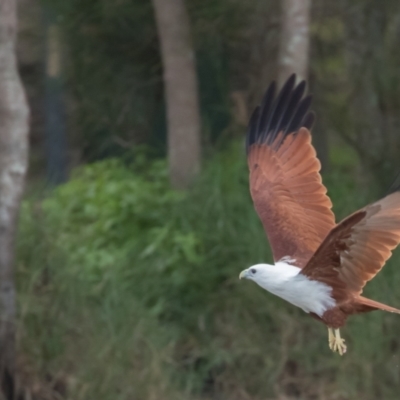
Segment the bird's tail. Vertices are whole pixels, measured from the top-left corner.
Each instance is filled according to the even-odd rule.
[[[358,312],[367,312],[375,310],[383,310],[389,312],[396,313],[400,314],[400,310],[393,307],[391,307],[382,303],[369,299],[362,296],[359,296],[357,300],[359,300],[357,302],[359,307]]]

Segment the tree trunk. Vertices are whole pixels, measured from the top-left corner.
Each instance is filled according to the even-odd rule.
[[[63,183],[67,180],[67,157],[66,153],[67,149],[65,118],[65,111],[63,95],[63,85],[61,73],[62,57],[60,31],[55,15],[50,6],[44,6],[44,13],[46,29],[46,51],[45,88],[45,128],[47,163],[47,180],[50,185],[57,185]]]
[[[311,0],[282,0],[282,27],[278,67],[279,71],[278,76],[278,80],[281,86],[292,73],[297,73],[299,80],[306,79],[308,74],[309,50],[309,20]]]
[[[200,136],[201,129],[200,122],[199,103],[194,51],[191,38],[189,19],[183,0],[152,0],[157,26],[161,49],[164,73],[165,94],[167,113],[168,137],[168,154],[170,181],[174,188],[187,188],[193,181],[200,168],[201,147]]]
[[[16,310],[13,266],[14,262],[14,243],[19,206],[22,194],[27,166],[28,136],[28,108],[24,92],[17,68],[16,52],[16,37],[17,27],[16,0],[0,0],[0,378],[2,393],[5,398],[10,399],[14,396],[15,348],[15,318]]]
[[[291,74],[296,73],[299,81],[307,78],[309,65],[310,20],[311,0],[282,0],[282,26],[280,46],[278,61],[278,82],[281,87]],[[329,149],[327,137],[325,130],[319,130],[313,137],[313,143],[316,149],[319,160],[321,161],[322,169],[326,171],[329,167]]]

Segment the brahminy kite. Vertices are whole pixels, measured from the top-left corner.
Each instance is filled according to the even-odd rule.
[[[266,232],[273,252],[274,265],[257,264],[241,272],[239,277],[252,280],[268,291],[299,307],[328,326],[329,349],[342,355],[346,352],[346,345],[340,335],[340,330],[349,315],[378,310],[400,313],[400,310],[361,296],[363,288],[381,269],[393,250],[400,242],[400,186],[395,187],[386,197],[357,211],[337,224],[331,208],[332,204],[321,181],[319,160],[311,143],[310,129],[314,121],[314,113],[310,112],[311,96],[304,96],[306,84],[304,80],[295,86],[296,76],[292,75],[275,98],[276,84],[272,83],[266,92],[260,106],[256,108],[250,120],[246,140],[247,157],[250,174],[250,190],[254,205]]]

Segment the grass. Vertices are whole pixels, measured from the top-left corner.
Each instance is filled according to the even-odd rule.
[[[69,399],[89,399],[209,400],[213,399],[250,400],[285,398],[310,399],[397,399],[400,392],[399,316],[378,312],[352,317],[342,332],[348,343],[348,353],[342,359],[328,349],[326,328],[299,310],[262,290],[250,282],[241,282],[236,278],[243,268],[260,261],[270,261],[271,257],[262,227],[252,205],[247,186],[247,173],[239,146],[233,146],[230,150],[215,156],[194,188],[187,194],[172,193],[168,188],[162,164],[148,170],[145,164],[128,168],[119,163],[94,166],[78,171],[72,181],[42,201],[27,199],[22,215],[19,238],[17,276],[19,296],[18,343],[26,365],[30,365],[27,381],[40,384],[43,390],[57,391]],[[353,178],[353,166],[344,163],[325,179],[338,216],[344,216],[374,198],[368,189],[359,187]],[[366,296],[400,307],[400,274],[398,270],[400,254],[396,253],[380,275],[367,286]]]

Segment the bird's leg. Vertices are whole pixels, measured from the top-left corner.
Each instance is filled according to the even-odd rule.
[[[346,354],[347,347],[344,342],[346,341],[340,337],[340,329],[336,329],[328,328],[329,340],[329,347],[330,347],[332,351],[337,352],[342,356],[345,352]]]
[[[333,351],[334,351],[333,348],[335,340],[335,338],[334,333],[332,328],[328,327],[328,336],[329,348]]]

